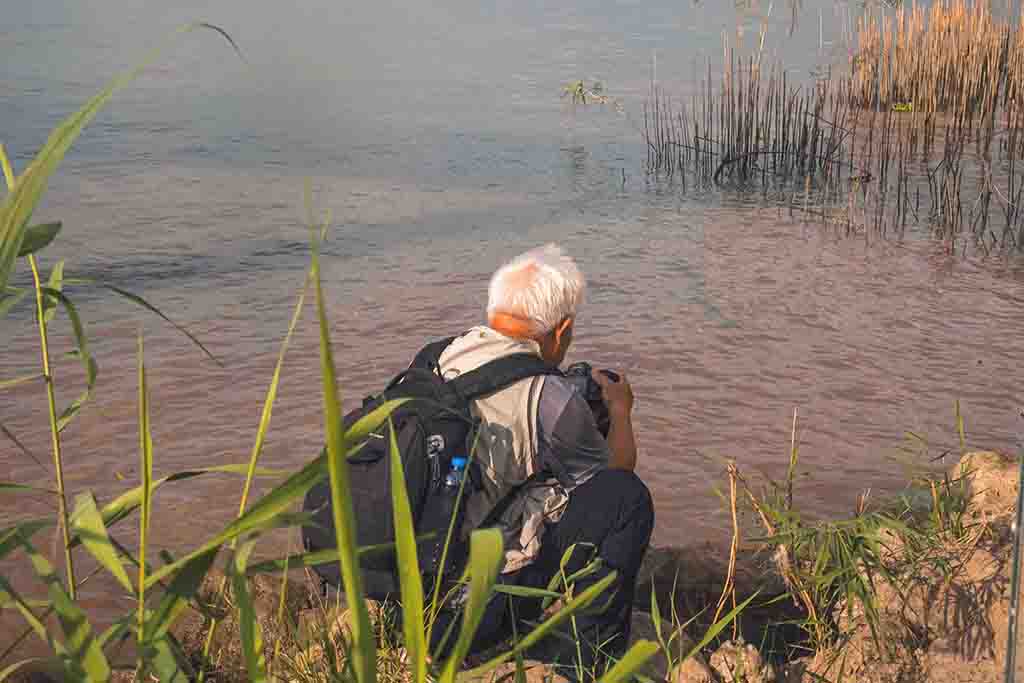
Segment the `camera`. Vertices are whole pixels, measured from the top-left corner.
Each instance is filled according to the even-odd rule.
[[[586,362],[575,362],[564,371],[565,378],[579,391],[591,409],[600,432],[606,439],[610,426],[610,415],[603,399],[601,385],[596,382],[592,375],[592,366]],[[599,371],[614,382],[620,381],[620,376],[611,370],[602,369]]]

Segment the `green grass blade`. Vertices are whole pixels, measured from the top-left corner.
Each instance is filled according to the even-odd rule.
[[[248,541],[241,546],[234,555],[231,579],[233,588],[234,597],[238,605],[239,613],[238,617],[241,643],[247,666],[250,681],[254,683],[264,683],[267,679],[266,664],[261,630],[248,589],[246,577],[246,565],[256,541]]]
[[[238,515],[245,512],[252,483],[271,418],[274,403],[276,399],[281,371],[287,350],[297,324],[301,316],[308,287],[309,280],[306,276],[287,331],[281,346],[271,381],[263,405],[255,441],[250,455],[249,466],[239,506]]]
[[[137,632],[141,639],[146,631],[146,616],[145,601],[148,533],[152,508],[152,495],[153,447],[151,435],[147,380],[144,357],[144,342],[141,331],[138,338],[138,408],[140,468],[142,496],[140,512],[139,537],[138,587],[137,591],[138,609]],[[141,673],[145,671],[145,648],[140,648],[136,669]]]
[[[319,244],[314,236],[312,255],[312,273],[316,296],[320,346],[321,378],[323,393],[328,472],[337,549],[346,599],[354,615],[351,626],[355,675],[359,683],[374,683],[376,679],[375,637],[371,629],[357,560],[354,515],[348,478],[348,465],[344,452],[344,441],[336,377],[319,267]]]
[[[463,613],[461,628],[451,655],[445,663],[439,679],[441,683],[453,683],[456,674],[468,651],[492,593],[492,589],[504,559],[503,539],[500,531],[494,528],[475,531],[470,535],[470,553],[467,571],[469,576],[469,593]]]
[[[758,591],[736,606],[728,613],[712,625],[706,632],[702,638],[687,654],[683,659],[687,659],[696,654],[709,643],[745,609],[754,599],[758,595]]]
[[[14,178],[5,154],[0,153],[3,160],[4,173],[13,186],[0,208],[0,292],[6,287],[25,236],[26,227],[47,186],[50,177],[83,129],[98,113],[117,90],[129,83],[160,55],[163,46],[159,46],[150,52],[138,66],[112,79],[105,88],[77,111],[66,118],[52,131],[46,142],[20,177]],[[187,32],[200,28],[211,29],[226,37],[237,52],[237,47],[224,30],[208,24],[188,24],[175,33]]]
[[[82,539],[83,544],[90,553],[130,594],[135,593],[131,581],[112,544],[92,493],[87,491],[77,496],[75,508],[70,519],[72,532]]]
[[[618,575],[613,571],[607,576],[603,578],[569,601],[558,611],[523,637],[513,648],[464,673],[466,679],[475,679],[492,670],[517,654],[524,652],[542,639],[550,634],[579,610],[584,609],[609,588]]]
[[[116,286],[86,278],[65,278],[64,283],[70,285],[95,285],[109,290],[155,314],[184,335],[194,344],[209,358],[219,366],[224,367],[223,362],[219,359],[196,337],[183,326],[171,319],[158,308],[140,296]]]
[[[7,288],[5,292],[0,295],[0,319],[6,317],[7,313],[25,298],[29,291],[28,289]]]
[[[420,574],[415,531],[406,485],[401,455],[398,448],[393,423],[390,427],[391,492],[403,620],[404,644],[408,651],[412,669],[412,683],[424,683],[427,675],[427,651],[424,628],[424,603],[423,580]]]
[[[966,451],[966,440],[964,420],[959,399],[955,400],[955,412],[956,426],[961,454]]]
[[[110,677],[110,667],[98,641],[94,636],[91,626],[82,610],[70,597],[48,561],[32,545],[28,540],[23,538],[22,544],[38,577],[47,585],[47,595],[55,610],[66,638],[68,656],[73,664],[84,672],[90,680],[105,681]]]
[[[44,287],[42,290],[45,295],[58,301],[63,305],[71,323],[74,338],[77,345],[78,354],[86,374],[86,390],[66,408],[58,419],[57,423],[58,432],[63,430],[90,397],[95,385],[98,369],[97,364],[89,352],[88,341],[84,328],[76,308],[67,296],[60,290]]]
[[[255,441],[250,455],[249,466],[238,508],[237,516],[241,516],[246,509],[255,471],[263,446],[271,418],[274,403],[276,399],[281,370],[289,343],[302,312],[309,281],[308,273],[303,282],[303,286],[294,310],[287,332],[281,346],[271,381],[263,405]],[[219,620],[214,619],[209,622],[207,635],[202,652],[202,660],[206,661]],[[226,583],[222,580],[217,591],[218,596],[222,593]],[[199,683],[205,679],[205,670],[199,673]],[[234,547],[235,541],[230,544]]]
[[[62,225],[61,222],[50,222],[31,226],[25,229],[25,233],[20,247],[17,256],[22,257],[32,254],[44,248],[54,239],[61,229]]]
[[[619,683],[628,679],[652,656],[658,651],[659,645],[653,641],[641,640],[633,644],[620,660],[598,680],[598,683]]]

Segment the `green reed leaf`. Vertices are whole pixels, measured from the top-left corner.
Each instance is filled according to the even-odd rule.
[[[45,626],[32,610],[27,601],[19,595],[4,577],[0,574],[0,605],[15,607],[20,613],[33,631],[58,654],[64,654],[66,651],[59,642],[54,640],[48,632]]]
[[[33,374],[11,379],[10,380],[0,381],[0,390],[8,389],[18,385],[44,378],[45,376],[40,373],[35,373]]]
[[[23,240],[18,252],[18,257],[23,257],[34,253],[42,249],[52,242],[53,240],[60,231],[62,226],[61,222],[51,222],[31,226],[25,229]]]
[[[131,595],[135,592],[126,571],[112,544],[92,493],[88,491],[77,496],[74,510],[70,519],[71,530],[80,538],[88,551]]]
[[[236,517],[242,515],[246,509],[256,466],[260,457],[272,414],[273,405],[276,399],[281,370],[289,343],[302,312],[305,298],[308,288],[309,280],[308,273],[303,282],[303,286],[297,302],[286,334],[281,346],[271,381],[265,397],[255,440],[250,456],[249,465]],[[218,618],[209,621],[207,634],[202,652],[202,660],[206,661],[215,631],[219,624]],[[223,592],[226,582],[222,580],[217,591],[218,596]],[[199,678],[200,683],[205,679],[205,671],[201,671]],[[236,545],[234,539],[230,546]]]
[[[52,269],[47,282],[47,287],[59,291],[63,291],[63,286],[64,260],[59,260]],[[44,321],[47,323],[51,322],[56,312],[56,304],[51,297],[45,297],[43,302],[44,314]]]
[[[526,586],[522,586],[513,584],[505,584],[497,583],[493,588],[494,591],[517,597],[532,598],[544,598],[559,599],[564,595],[554,591]]]
[[[13,443],[21,453],[31,460],[44,472],[48,474],[49,470],[22,442],[6,425],[0,422],[0,433]]]
[[[468,679],[475,679],[492,670],[517,654],[522,653],[550,634],[578,611],[586,608],[598,597],[608,589],[617,577],[617,573],[613,571],[570,600],[558,611],[528,633],[509,650],[462,674]]]
[[[671,651],[663,633],[662,626],[662,617],[656,594],[655,584],[652,580],[650,600],[651,621],[654,627],[657,640],[667,661],[668,668],[671,669],[673,663],[672,658]]]
[[[247,571],[249,575],[274,573],[285,571],[289,568],[311,567],[338,562],[337,551],[333,548],[323,550],[311,551],[291,554],[283,558],[263,561],[248,566]],[[358,557],[362,559],[376,555],[393,553],[395,549],[395,543],[388,543],[359,547],[357,551]],[[417,536],[418,542],[427,539],[428,535]]]
[[[147,645],[147,651],[146,656],[155,677],[161,683],[189,683],[191,676],[184,663],[186,658],[182,653],[176,651],[168,635]]]
[[[2,143],[0,143],[0,168],[3,174],[8,192],[12,191],[15,184],[15,178],[11,164]]]
[[[0,492],[7,491],[20,491],[40,493],[51,495],[54,495],[56,492],[52,490],[11,482],[6,482],[0,481]]]
[[[219,366],[224,367],[223,362],[218,358],[196,337],[183,326],[171,319],[158,308],[140,296],[116,286],[92,279],[86,278],[65,278],[64,283],[70,285],[93,285],[107,289],[155,314],[184,335],[208,357]]]
[[[35,548],[28,540],[23,538],[22,545],[36,574],[47,587],[47,595],[55,610],[65,636],[69,660],[75,670],[80,669],[91,680],[105,681],[110,677],[109,663],[93,633],[92,628],[84,612],[70,597],[48,561]]]
[[[41,599],[25,599],[25,604],[32,609],[44,609],[48,608],[50,604],[49,601]],[[0,609],[9,609],[17,607],[14,602],[9,596],[2,592],[0,592]]]
[[[618,662],[599,679],[597,683],[619,683],[630,678],[646,661],[658,651],[659,647],[657,643],[646,640],[640,640],[633,644]]]
[[[345,430],[342,437],[343,450],[347,450],[352,446],[363,441],[372,433],[378,430],[395,410],[411,399],[404,398],[387,401],[358,420]]]
[[[423,580],[420,573],[414,524],[408,496],[402,460],[396,439],[394,424],[389,422],[391,474],[391,492],[403,620],[404,644],[409,653],[413,683],[424,683],[427,675],[427,646],[425,641]]]
[[[2,293],[0,293],[0,319],[6,317],[7,313],[25,298],[29,291],[28,289],[11,288],[9,287]]]
[[[42,529],[52,525],[54,523],[49,520],[31,520],[21,522],[13,526],[0,531],[0,559],[3,559],[5,556],[18,547],[25,541],[31,539],[33,535]]]
[[[254,539],[243,544],[236,552],[234,556],[231,575],[234,597],[238,605],[239,612],[238,617],[241,643],[247,666],[250,681],[254,683],[262,683],[267,680],[266,664],[261,630],[248,588],[246,577],[246,564],[255,544]]]
[[[179,570],[192,559],[244,534],[260,530],[274,524],[278,516],[287,512],[294,501],[302,496],[325,475],[327,457],[321,456],[309,463],[300,471],[291,475],[287,480],[273,489],[253,504],[246,513],[233,521],[211,539],[183,557],[154,571],[147,579],[147,588],[151,587],[154,583]]]
[[[304,280],[302,289],[298,299],[284,339],[281,345],[272,378],[263,405],[255,441],[250,455],[249,466],[239,506],[238,515],[242,514],[246,507],[252,483],[271,418],[274,403],[276,399],[281,371],[287,350],[297,324],[301,316],[309,282],[308,275]]]
[[[559,584],[570,585],[599,571],[604,565],[603,561],[596,553],[596,549],[592,544],[580,542],[570,545],[560,558],[559,571],[551,577],[546,589],[555,593]],[[565,572],[569,562],[577,550],[583,550],[589,547],[593,557],[588,563],[578,570],[567,576]],[[550,596],[543,598],[542,609],[547,609],[553,600]]]
[[[359,683],[373,683],[376,679],[376,646],[364,598],[361,575],[358,565],[354,515],[348,478],[348,464],[345,454],[345,444],[352,442],[343,435],[335,368],[330,339],[319,267],[319,245],[314,235],[311,271],[315,289],[320,343],[321,379],[323,396],[328,470],[336,545],[346,599],[354,614],[351,626],[355,674]]]
[[[101,510],[105,525],[109,527],[123,519],[137,509],[142,504],[143,487],[139,486],[127,491],[105,505]],[[150,488],[151,493],[166,483],[184,480],[212,473],[244,474],[248,473],[248,465],[244,464],[225,465],[197,468],[181,471],[161,478],[153,482]],[[257,469],[256,476],[281,476],[283,472],[274,470]],[[72,547],[78,544],[79,540],[72,538]]]
[[[106,648],[110,643],[119,641],[130,636],[135,619],[134,614],[129,614],[122,617],[104,631],[97,639],[101,648]]]
[[[83,365],[86,375],[86,390],[66,408],[58,419],[57,424],[58,431],[63,431],[84,404],[90,398],[94,388],[98,372],[97,364],[89,352],[88,339],[76,308],[69,298],[61,291],[47,287],[41,288],[45,296],[56,300],[63,305],[71,323],[74,338],[77,346],[79,358]]]
[[[74,113],[67,117],[53,131],[30,165],[15,179],[6,155],[0,148],[0,157],[5,175],[12,188],[0,206],[0,291],[4,290],[8,282],[24,240],[28,222],[46,189],[50,177],[55,171],[66,153],[85,127],[98,113],[117,90],[129,83],[158,57],[164,46],[162,45],[149,52],[138,66],[112,79],[105,88]],[[225,37],[237,52],[237,46],[226,32],[215,26],[202,22],[181,27],[176,33],[189,32],[198,28],[211,29]]]
[[[467,570],[469,577],[469,590],[458,638],[450,656],[444,665],[439,681],[443,683],[452,683],[459,668],[469,649],[491,595],[491,591],[504,559],[503,537],[498,529],[491,528],[474,531],[470,537],[470,552]]]
[[[152,499],[153,447],[150,424],[147,379],[144,357],[144,341],[141,331],[138,338],[138,409],[140,472],[142,478],[141,487],[142,492],[139,531],[138,587],[137,591],[138,605],[138,614],[137,633],[141,636],[145,633],[146,613],[145,606],[147,541],[152,509]]]

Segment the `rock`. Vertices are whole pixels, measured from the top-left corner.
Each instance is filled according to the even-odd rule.
[[[708,665],[699,660],[695,657],[690,657],[675,667],[667,679],[671,683],[717,683],[717,679],[714,673]]]
[[[531,660],[524,660],[523,665],[526,683],[567,683],[567,679],[556,672],[553,666],[539,661]],[[456,679],[461,683],[496,683],[500,681],[507,683],[515,683],[516,662],[508,662],[498,667],[494,670],[482,676],[475,677],[460,675]]]
[[[727,641],[720,646],[711,656],[709,661],[710,666],[724,683],[773,683],[776,679],[775,672],[771,665],[763,660],[759,651],[753,646],[740,639]]]
[[[965,482],[970,500],[971,511],[978,517],[991,518],[1007,514],[1015,507],[1018,493],[1018,464],[1015,459],[993,451],[975,451],[963,455],[959,462],[950,469],[949,476],[954,480],[962,478]]]

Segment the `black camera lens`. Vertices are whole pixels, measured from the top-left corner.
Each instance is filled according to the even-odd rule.
[[[579,392],[589,406],[595,418],[599,430],[606,438],[610,425],[610,418],[602,396],[602,388],[593,378],[591,364],[584,362],[577,362],[569,366],[564,373],[566,378]],[[600,370],[603,374],[613,381],[618,382],[621,376],[611,370]]]

